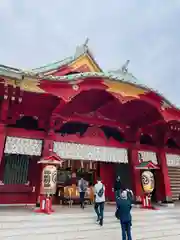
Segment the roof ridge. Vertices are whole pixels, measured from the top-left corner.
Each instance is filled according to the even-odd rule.
[[[49,71],[54,70],[64,65],[69,63],[74,60],[74,57],[66,57],[65,59],[58,61],[53,62],[42,66],[40,67],[31,69],[31,71],[38,73],[42,72],[46,72]],[[40,71],[42,70],[44,69],[44,71]]]
[[[6,69],[14,71],[21,71],[21,69],[12,67],[6,65],[0,64],[0,69],[3,68],[1,69]]]

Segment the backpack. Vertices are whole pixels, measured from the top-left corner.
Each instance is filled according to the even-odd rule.
[[[99,196],[97,197],[102,197],[104,193],[104,187],[103,184],[100,190],[99,190],[97,194]]]
[[[119,221],[120,218],[119,211],[118,207],[115,212],[115,216]]]
[[[81,181],[80,185],[80,189],[82,192],[86,192],[87,188],[86,186],[86,182],[84,180],[82,181]]]

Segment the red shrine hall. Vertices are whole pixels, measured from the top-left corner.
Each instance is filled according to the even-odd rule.
[[[152,202],[170,202],[180,200],[180,111],[160,94],[143,85],[139,85],[137,80],[127,69],[128,62],[120,69],[112,72],[104,72],[95,60],[87,45],[82,46],[78,46],[74,55],[61,61],[27,71],[6,66],[0,64],[0,141],[1,145],[0,152],[0,204],[36,204],[40,191],[42,167],[38,163],[43,157],[47,158],[53,154],[63,160],[58,169],[57,182],[57,191],[54,202],[60,203],[59,198],[64,188],[71,185],[77,186],[77,180],[82,176],[88,181],[90,187],[94,184],[99,175],[106,187],[106,195],[107,201],[114,201],[113,186],[117,175],[121,175],[121,180],[126,187],[132,189],[138,202],[143,193],[141,184],[140,171],[137,167],[142,162],[152,162],[157,168],[153,169],[155,180],[155,188],[152,194]]]

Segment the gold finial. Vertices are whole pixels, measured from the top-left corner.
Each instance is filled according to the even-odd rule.
[[[85,42],[83,42],[85,43],[80,46],[77,46],[75,54],[75,58],[76,58],[84,54],[88,51],[88,46],[89,38],[86,38]]]
[[[89,39],[90,38],[86,38],[86,39],[83,45],[84,47],[88,47]]]
[[[130,60],[127,60],[123,66],[122,66],[121,70],[123,73],[127,73],[128,71],[128,66],[130,62]]]

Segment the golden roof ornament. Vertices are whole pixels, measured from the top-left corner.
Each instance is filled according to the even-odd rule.
[[[81,45],[76,47],[76,50],[74,58],[77,58],[82,55],[86,53],[87,53],[88,49],[88,46],[89,38],[86,38],[85,42],[83,42],[85,43]]]
[[[130,62],[130,60],[127,60],[122,66],[122,67],[116,70],[110,71],[109,73],[113,74],[121,78],[121,80],[122,80],[133,83],[137,83],[137,79],[134,77],[132,73],[128,72],[128,66]]]
[[[171,108],[171,105],[167,102],[164,100],[161,102],[161,109],[163,110],[167,110],[165,109]]]
[[[128,66],[130,62],[130,60],[127,60],[124,65],[123,65],[121,69],[122,73],[127,73],[128,71]]]
[[[129,74],[128,71],[128,66],[130,62],[130,60],[127,60],[122,66],[122,67],[116,70],[110,71],[112,73],[116,75],[124,75]]]

